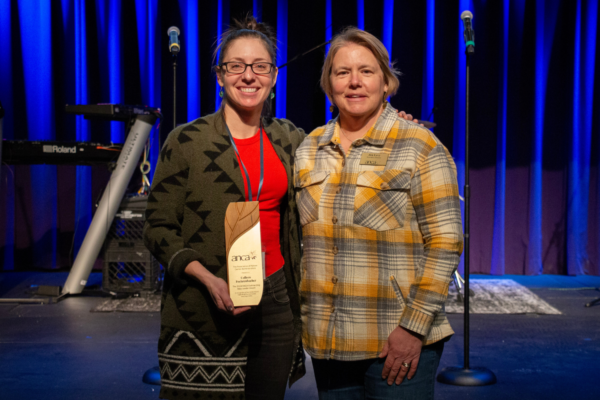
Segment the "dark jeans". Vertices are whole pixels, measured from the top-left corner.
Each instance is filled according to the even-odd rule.
[[[320,400],[360,400],[364,399],[383,400],[434,400],[434,388],[436,373],[443,350],[444,340],[434,344],[423,347],[415,376],[410,381],[405,377],[400,385],[388,385],[386,380],[382,379],[382,373],[385,359],[372,359],[357,361],[319,360],[313,358],[312,361]]]
[[[248,333],[249,348],[245,386],[246,399],[283,399],[288,378],[292,363],[292,354],[294,347],[293,317],[290,306],[290,301],[285,284],[286,282],[283,268],[270,276],[265,280],[262,300],[260,304],[251,311],[251,322]]]

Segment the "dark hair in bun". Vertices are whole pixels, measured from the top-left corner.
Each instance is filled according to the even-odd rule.
[[[253,15],[248,14],[244,19],[240,20],[234,19],[234,21],[224,33],[219,38],[217,47],[214,52],[214,60],[219,54],[219,58],[216,65],[221,65],[224,56],[233,41],[240,38],[256,38],[262,41],[274,64],[276,61],[276,53],[277,49],[276,42],[276,36],[272,28],[266,24],[257,22]]]
[[[236,20],[230,25],[229,29],[222,34],[218,40],[218,44],[214,52],[213,60],[217,59],[218,54],[217,65],[214,67],[217,74],[222,73],[219,66],[221,65],[228,49],[235,40],[242,38],[256,38],[261,40],[270,56],[272,64],[276,62],[276,35],[271,27],[263,23],[258,23],[253,15],[247,14],[245,18],[241,20]],[[264,102],[262,113],[263,116],[269,116],[271,112],[269,99]],[[227,93],[223,92],[223,100],[219,112],[222,112],[227,99]]]

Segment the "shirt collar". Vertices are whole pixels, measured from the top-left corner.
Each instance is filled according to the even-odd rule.
[[[374,125],[369,130],[363,138],[363,140],[373,145],[383,145],[393,125],[397,120],[398,117],[397,110],[392,107],[390,103],[386,103],[386,106]],[[335,145],[340,144],[340,140],[339,115],[334,119],[329,121],[326,126],[324,134],[321,137],[318,143],[318,147],[321,147],[331,143]]]

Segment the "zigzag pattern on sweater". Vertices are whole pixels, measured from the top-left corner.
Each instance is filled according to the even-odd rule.
[[[216,383],[217,378],[222,377],[229,386],[231,384],[243,387],[245,380],[245,376],[241,368],[241,365],[234,366],[226,366],[220,365],[211,373],[209,373],[205,370],[204,365],[196,365],[194,369],[189,373],[184,366],[180,364],[172,371],[170,363],[165,362],[161,370],[161,376],[166,377],[162,381],[174,383],[181,383],[181,380],[177,379],[178,375],[182,375],[186,382],[193,383],[197,375],[201,375],[208,384]],[[233,383],[237,376],[242,383]],[[203,385],[200,383],[194,383],[197,385]]]
[[[248,357],[231,357],[244,338],[247,331],[244,331],[240,337],[224,356],[219,357],[213,356],[210,352],[196,336],[190,332],[178,331],[173,337],[163,353],[159,353],[159,360],[161,375],[161,382],[163,386],[175,389],[206,391],[215,391],[238,392],[244,390],[245,380],[245,367]],[[177,349],[182,340],[189,346],[192,342],[202,356],[188,356],[184,354],[167,354]]]

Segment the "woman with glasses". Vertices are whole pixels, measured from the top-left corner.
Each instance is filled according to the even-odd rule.
[[[275,37],[270,29],[249,16],[244,21],[235,23],[222,36],[217,49],[220,53],[215,70],[223,101],[219,111],[176,128],[168,137],[162,149],[148,202],[145,236],[146,245],[166,269],[163,292],[159,346],[159,361],[162,385],[160,397],[170,399],[186,398],[241,399],[283,399],[288,378],[293,382],[304,374],[303,351],[299,351],[301,329],[298,294],[300,253],[295,199],[291,182],[293,154],[305,135],[288,120],[265,117],[277,78]],[[255,307],[235,307],[228,293],[224,220],[227,207],[231,202],[259,201],[261,239],[265,262],[264,290],[260,304]]]

